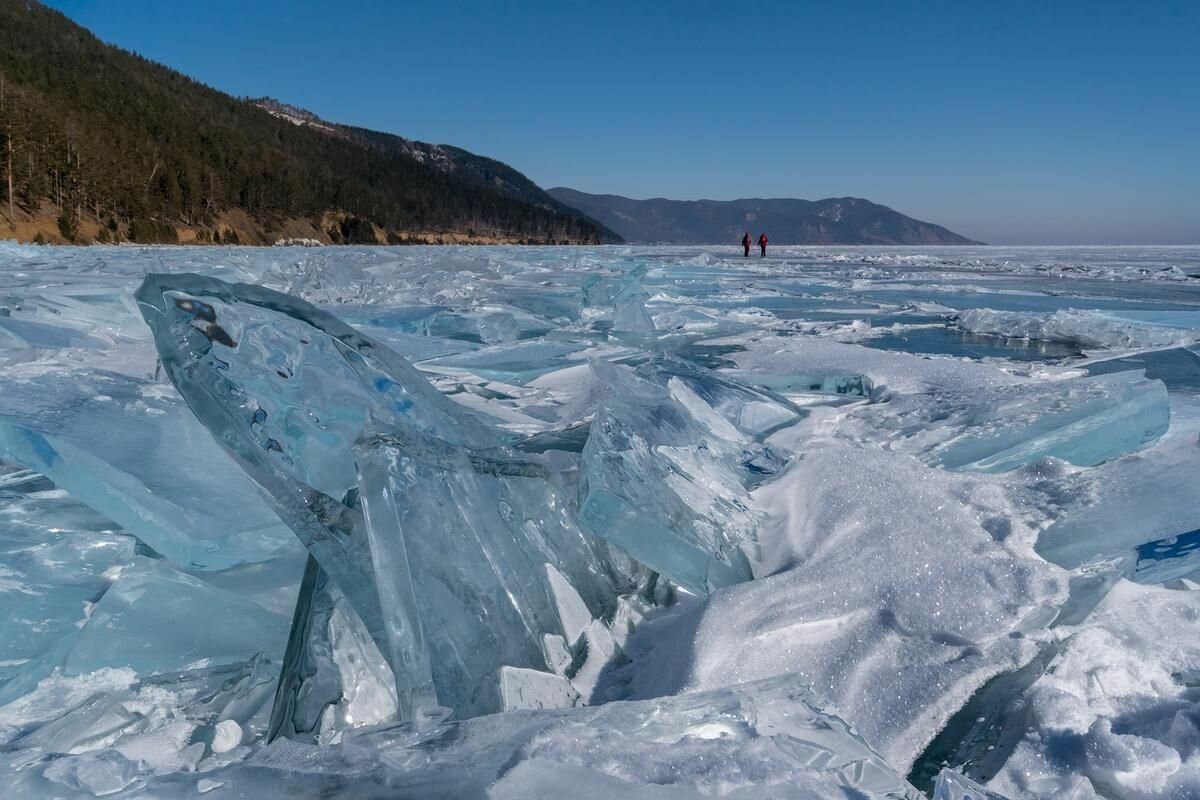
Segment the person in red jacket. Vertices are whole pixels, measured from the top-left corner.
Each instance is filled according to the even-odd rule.
[[[744,250],[744,256],[748,258],[749,254],[751,245],[751,239],[749,233],[745,232],[742,239],[742,243]]]
[[[768,238],[766,234],[762,233],[759,238],[758,241],[761,251],[761,257],[765,257],[768,242]]]

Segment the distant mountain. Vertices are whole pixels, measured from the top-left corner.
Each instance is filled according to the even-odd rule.
[[[630,242],[682,244],[736,243],[747,230],[756,240],[759,233],[766,232],[772,244],[979,245],[943,227],[911,218],[892,209],[860,198],[832,198],[814,201],[795,199],[743,199],[728,201],[681,201],[662,199],[636,200],[614,195],[593,195],[558,186],[547,190],[551,196],[603,224]]]
[[[206,241],[270,243],[281,237],[352,243],[422,241],[616,242],[616,235],[554,199],[512,167],[457,148],[418,143],[400,137],[327,122],[304,110],[268,99],[249,101],[218,92],[166,67],[104,43],[60,13],[32,0],[0,0],[0,238],[84,241]]]

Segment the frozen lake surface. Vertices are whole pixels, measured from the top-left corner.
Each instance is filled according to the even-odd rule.
[[[5,798],[176,797],[799,797],[985,797],[980,785],[1005,798],[1200,798],[1200,248],[775,248],[765,260],[714,247],[64,248],[0,245],[0,764]]]

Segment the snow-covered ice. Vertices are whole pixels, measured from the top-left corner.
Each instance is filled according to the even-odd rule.
[[[722,797],[1162,800],[1200,796],[1200,504],[1200,248],[776,248],[765,261],[715,248],[46,248],[0,244],[0,771],[8,798],[115,797],[346,797]]]

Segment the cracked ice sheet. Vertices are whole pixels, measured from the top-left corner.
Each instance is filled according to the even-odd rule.
[[[971,309],[959,315],[958,325],[968,331],[1005,337],[1067,342],[1095,348],[1151,348],[1186,344],[1200,339],[1200,311],[1103,311],[1062,309],[1052,313],[1011,312],[986,309]]]
[[[908,457],[831,442],[811,442],[798,460],[778,480],[759,489],[755,498],[768,515],[762,530],[766,578],[718,591],[707,602],[680,613],[671,624],[630,641],[631,666],[613,674],[604,690],[612,695],[640,697],[711,688],[786,673],[801,675],[902,772],[946,721],[986,679],[1029,660],[1058,605],[1065,599],[1066,573],[1032,555],[1033,523],[1039,514],[1003,476],[963,476],[929,468]]]
[[[1014,384],[1026,380],[994,365],[953,358],[926,358],[909,354],[878,350],[858,345],[832,341],[821,336],[765,337],[757,335],[716,340],[712,343],[737,343],[747,348],[745,352],[735,352],[728,356],[740,370],[768,376],[809,375],[825,372],[843,374],[848,372],[868,376],[878,390],[888,389],[899,392],[916,393],[953,386],[963,389],[981,390]]]
[[[648,800],[695,800],[716,796],[747,800],[764,797],[800,800],[919,800],[921,796],[843,721],[827,712],[796,678],[785,677],[698,694],[561,711],[519,712],[481,717],[420,734],[405,726],[385,727],[354,736],[345,746],[318,749],[283,741],[262,749],[240,763],[213,769],[202,763],[199,774],[172,776],[148,783],[147,790],[163,797],[197,797],[199,776],[228,788],[215,797],[272,796],[286,780],[290,796],[300,799],[335,797],[350,800],[384,797],[511,800],[568,796],[589,800],[626,797]]]
[[[992,365],[948,358],[920,358],[905,354],[881,352],[815,337],[799,337],[788,340],[761,340],[747,343],[748,351],[731,355],[739,365],[738,376],[753,375],[761,384],[777,385],[795,377],[858,373],[873,381],[872,404],[860,407],[839,427],[842,437],[913,454],[948,468],[975,471],[1007,471],[1052,454],[1087,467],[1151,444],[1169,427],[1169,400],[1165,385],[1133,371],[1081,378],[1075,370],[1036,367],[1036,376],[1009,373]]]
[[[287,634],[287,617],[272,613],[256,603],[181,572],[161,561],[138,557],[107,573],[110,583],[76,625],[65,630],[53,645],[23,667],[21,673],[0,688],[0,720],[4,715],[5,704],[15,702],[40,681],[51,675],[80,676],[108,669],[129,669],[142,676],[191,670],[201,665],[234,663],[262,654],[277,659],[282,656]],[[237,624],[212,624],[212,620],[237,620]]]
[[[250,752],[244,745],[222,753],[211,752],[209,743],[215,742],[219,728],[226,746],[240,738],[251,742],[265,726],[275,681],[268,661],[260,658],[220,667],[199,666],[187,671],[140,679],[133,670],[107,668],[79,676],[50,675],[18,701],[0,708],[0,740],[7,742],[0,755],[0,767],[7,775],[4,791],[5,800],[43,798],[142,797],[145,783],[156,775],[179,773],[191,776],[201,762],[206,769],[245,758]]]

